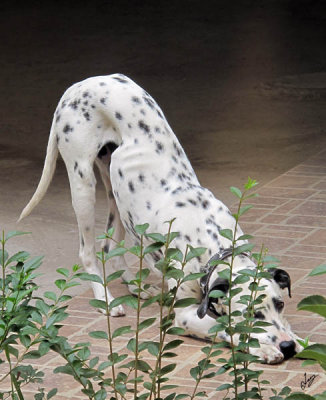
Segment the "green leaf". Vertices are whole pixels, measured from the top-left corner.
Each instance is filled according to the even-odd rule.
[[[224,384],[223,384],[216,388],[216,391],[221,391],[226,390],[234,387],[232,386],[234,385],[226,383]]]
[[[183,298],[185,299],[180,299],[175,302],[174,308],[180,308],[189,306],[197,303],[197,300],[194,298]]]
[[[241,199],[242,195],[242,194],[241,190],[237,188],[232,186],[231,188],[230,186],[230,190],[232,194],[233,194],[240,199]]]
[[[96,308],[97,308],[101,309],[106,310],[107,304],[106,306],[106,302],[102,300],[93,299],[92,298],[89,302],[90,305]]]
[[[173,327],[169,329],[165,332],[168,334],[175,335],[183,335],[185,331],[184,328],[178,327]]]
[[[177,364],[173,363],[174,364],[169,364],[165,366],[162,368],[161,368],[160,372],[160,376],[162,376],[173,371],[175,368]]]
[[[155,241],[156,242],[165,243],[165,238],[162,234],[158,233],[146,233],[145,236],[147,238],[149,238]]]
[[[285,400],[316,400],[315,397],[305,394],[301,392],[295,392],[286,397]]]
[[[174,260],[180,262],[184,261],[183,260],[183,256],[182,252],[178,249],[174,248],[169,248],[167,251],[167,259],[170,260]]]
[[[155,243],[153,243],[149,245],[144,249],[144,253],[143,253],[144,255],[155,252],[156,251],[160,249],[163,245],[163,243],[159,242]]]
[[[314,276],[324,274],[326,274],[326,265],[324,264],[325,265],[320,265],[315,268],[310,272],[308,276]]]
[[[149,224],[147,223],[141,225],[137,225],[134,227],[137,234],[140,235],[144,235],[149,226]]]
[[[143,321],[138,325],[138,330],[141,331],[141,330],[146,328],[150,326],[156,321],[156,317],[152,317],[154,318],[150,318]]]
[[[123,256],[128,250],[123,247],[117,247],[113,249],[109,251],[110,252],[105,254],[105,259],[106,261],[114,257]]]
[[[105,282],[106,280],[106,284],[108,284],[108,283],[117,279],[121,277],[125,271],[126,270],[121,270],[117,271],[107,276]]]
[[[44,293],[44,297],[45,297],[56,302],[57,298],[55,293],[53,292],[48,291]]]
[[[235,257],[243,252],[251,252],[254,246],[255,245],[247,243],[245,244],[244,244],[235,248],[233,253]]]
[[[95,274],[91,274],[84,272],[77,274],[78,278],[79,278],[84,281],[90,281],[98,283],[103,284],[103,280],[102,279],[99,275]]]
[[[113,339],[122,335],[128,333],[132,332],[131,326],[122,326],[124,327],[120,327],[115,330],[112,335],[112,339]]]
[[[165,351],[173,349],[179,346],[183,343],[184,343],[184,341],[180,339],[175,339],[177,340],[173,340],[169,342],[163,347],[163,351]]]
[[[55,373],[62,373],[70,375],[74,377],[75,376],[74,374],[74,370],[68,365],[64,365],[66,366],[61,366],[57,367],[52,371]]]
[[[31,234],[31,232],[14,231],[11,231],[7,233],[5,237],[5,241],[6,241],[13,237],[18,236],[19,236],[27,234]]]
[[[219,231],[220,235],[230,240],[231,241],[233,241],[233,231],[230,229],[223,229]]]
[[[191,273],[187,275],[182,279],[182,283],[187,282],[185,281],[190,281],[199,279],[207,274],[205,273]]]
[[[248,234],[244,234],[238,237],[237,238],[236,240],[238,241],[243,240],[249,240],[253,239],[253,236]]]
[[[207,249],[203,247],[200,247],[194,248],[191,246],[189,246],[189,250],[186,256],[186,262],[188,262],[192,259],[196,257],[200,257],[201,256],[205,253]]]
[[[314,344],[309,346],[299,353],[295,355],[295,357],[300,358],[317,360],[317,361],[322,363],[326,363],[326,345],[324,344]]]
[[[59,268],[55,270],[57,271],[56,272],[68,278],[69,276],[69,270],[65,268]]]
[[[246,205],[242,207],[241,207],[238,214],[239,218],[241,216],[253,207],[253,205]]]
[[[138,302],[136,297],[129,295],[124,295],[126,296],[121,296],[114,299],[110,302],[109,307],[110,310],[115,307],[122,304],[129,306],[134,309],[137,309],[138,305]]]
[[[209,293],[209,297],[214,298],[216,298],[225,297],[225,293],[223,291],[219,290],[213,290]]]
[[[307,297],[300,301],[298,305],[297,306],[298,310],[304,310],[313,312],[318,314],[326,318],[326,298],[322,296],[318,295],[313,295]]]
[[[104,331],[91,331],[93,332],[89,332],[89,336],[93,338],[99,339],[103,339],[108,340],[108,336],[106,332]]]
[[[176,280],[182,279],[184,276],[184,272],[182,270],[172,267],[171,266],[165,274],[165,278],[168,279],[172,278]]]
[[[46,399],[47,397],[47,400],[51,399],[52,397],[56,395],[58,390],[56,389],[58,388],[55,388],[51,390],[48,392]]]
[[[7,260],[6,265],[8,265],[12,263],[13,262],[25,262],[25,260],[31,255],[28,252],[24,251],[20,251],[18,252],[12,256]]]

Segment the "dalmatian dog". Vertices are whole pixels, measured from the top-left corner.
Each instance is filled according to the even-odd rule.
[[[77,218],[80,240],[80,258],[87,273],[102,275],[96,261],[94,223],[95,193],[96,180],[94,173],[94,162],[98,168],[106,189],[108,204],[108,214],[107,229],[114,227],[114,239],[120,242],[126,235],[136,243],[140,240],[134,228],[137,224],[150,223],[150,232],[163,232],[165,222],[174,219],[173,230],[180,232],[173,245],[184,252],[188,244],[207,248],[206,255],[192,259],[186,266],[186,273],[197,272],[213,257],[230,260],[230,254],[226,251],[230,246],[230,241],[219,234],[221,229],[235,229],[235,221],[227,207],[206,188],[201,186],[185,153],[159,106],[148,93],[126,76],[120,74],[92,77],[69,87],[62,97],[55,112],[49,138],[43,173],[34,195],[21,214],[20,219],[26,217],[45,195],[55,170],[56,161],[59,151],[66,165],[70,183],[73,207]],[[251,348],[250,352],[257,355],[267,363],[277,363],[301,350],[289,325],[282,316],[284,304],[281,292],[284,288],[290,289],[290,278],[284,270],[276,270],[272,280],[266,280],[266,299],[263,307],[254,317],[271,322],[266,333],[257,335],[261,348]],[[208,296],[211,290],[218,288],[227,291],[227,285],[218,276],[217,268],[211,272],[208,267],[206,279],[185,282],[180,288],[179,297],[197,297],[198,303],[182,309],[176,309],[176,325],[184,328],[186,334],[207,339],[209,329],[214,326],[216,317],[226,312],[223,305]],[[234,258],[234,271],[244,268],[256,268],[249,255],[243,254]],[[111,271],[124,268],[123,280],[129,281],[134,278],[121,257],[110,264]],[[162,251],[146,255],[146,263],[152,267],[162,256]],[[96,299],[105,299],[105,293],[101,284],[91,283]],[[122,305],[112,309],[111,316],[125,315]],[[241,309],[235,298],[233,309]],[[107,288],[107,295],[110,301],[114,298]],[[221,332],[220,338],[226,340],[230,338]],[[104,249],[108,251],[110,243],[103,243]],[[239,227],[236,235],[243,235]]]

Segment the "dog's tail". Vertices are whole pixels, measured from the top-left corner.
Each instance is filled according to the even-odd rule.
[[[53,121],[49,137],[46,156],[43,169],[42,175],[37,188],[34,194],[29,202],[23,210],[18,220],[18,222],[24,218],[29,215],[34,208],[41,200],[44,196],[49,186],[53,176],[55,170],[57,157],[58,157],[58,147],[57,142],[56,135],[54,131],[54,123]]]

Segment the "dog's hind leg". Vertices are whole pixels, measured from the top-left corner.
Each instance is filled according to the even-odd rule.
[[[72,198],[72,202],[78,223],[80,242],[80,258],[85,269],[90,274],[95,274],[103,278],[101,270],[97,265],[96,257],[95,242],[95,191],[96,181],[92,165],[88,162],[77,161],[73,166],[67,159],[66,164],[70,183]],[[95,298],[101,300],[105,300],[105,294],[104,287],[99,283],[91,282]],[[113,316],[117,316],[124,315],[124,311],[122,305],[112,309],[110,313]],[[107,296],[110,303],[113,299],[113,297],[107,288]]]
[[[113,193],[110,178],[109,168],[110,164],[110,152],[107,147],[106,151],[103,147],[96,161],[96,165],[98,166],[102,180],[105,186],[108,204],[108,216],[106,230],[107,232],[110,228],[114,228],[114,233],[111,241],[108,239],[104,239],[102,243],[102,247],[107,254],[114,246],[114,242],[119,242],[125,238],[125,231],[120,218],[119,213]],[[122,278],[126,283],[136,279],[134,274],[130,270],[124,256],[114,257],[108,261],[108,274],[118,270],[124,270]],[[129,290],[133,295],[136,288],[135,285],[128,285]]]

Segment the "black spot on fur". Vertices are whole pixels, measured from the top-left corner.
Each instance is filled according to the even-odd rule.
[[[156,142],[156,150],[154,150],[158,153],[161,153],[164,149],[164,148],[163,144],[157,141]]]
[[[210,203],[206,200],[205,199],[202,203],[202,207],[205,209],[207,209],[209,207]]]
[[[80,177],[81,178],[85,177],[84,176],[81,170],[78,170],[78,173]]]
[[[176,207],[184,207],[187,205],[183,202],[177,202],[175,203]]]
[[[106,86],[106,83],[104,82],[100,82],[99,85],[102,86]]]
[[[106,103],[107,98],[101,98],[100,101],[104,106]]]
[[[91,117],[90,119],[90,114],[88,112],[84,112],[83,115],[86,120],[86,121],[90,121]]]
[[[191,239],[189,235],[186,235],[184,236],[187,241],[190,242],[191,242]]]
[[[125,84],[129,82],[125,79],[120,77],[114,77],[112,78],[119,82]]]
[[[70,106],[73,110],[77,110],[78,108],[79,103],[80,105],[80,99],[76,100],[75,100],[69,104],[69,108]]]
[[[139,97],[135,96],[132,97],[132,102],[136,104],[141,104],[141,99],[140,101]]]
[[[196,201],[192,199],[188,199],[187,201],[191,204],[195,206],[197,206],[197,205]]]
[[[74,169],[75,173],[78,167],[78,165],[77,160],[74,165]]]
[[[158,110],[155,111],[157,111],[157,115],[162,119],[164,118],[162,113]]]
[[[132,181],[130,181],[129,180],[128,185],[130,192],[134,193],[135,191],[134,185]]]
[[[86,98],[90,96],[88,91],[84,92],[82,96],[84,97],[82,98]]]
[[[278,323],[274,320],[272,320],[272,324],[276,327],[277,330],[280,330],[280,327]]]
[[[150,202],[148,201],[146,201],[146,208],[149,210],[151,210],[152,206]]]
[[[145,176],[143,174],[139,174],[138,178],[140,182],[144,182],[145,180]]]
[[[59,113],[56,117],[56,122],[60,122],[59,121],[61,117],[61,116]]]
[[[66,124],[63,129],[63,131],[66,135],[67,134],[73,131],[73,128],[68,124]]]
[[[122,169],[118,169],[118,173],[121,179],[122,178],[124,177],[124,176],[121,170]]]
[[[149,95],[145,95],[143,98],[146,104],[152,109],[154,109],[155,105],[155,102],[151,99]]]
[[[182,190],[182,187],[180,186],[178,187],[170,193],[172,193],[174,195],[178,193]]]
[[[259,319],[264,320],[265,318],[264,314],[260,311],[256,311],[254,314],[254,318],[255,318]]]
[[[150,128],[146,123],[145,125],[144,121],[140,120],[138,123],[139,128],[145,132],[145,133],[149,133],[150,132]]]
[[[122,120],[123,119],[122,115],[118,112],[117,113],[116,111],[115,116],[118,120]]]
[[[161,186],[165,186],[167,183],[168,182],[164,179],[161,179],[160,182]]]

